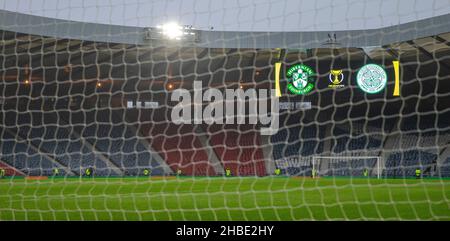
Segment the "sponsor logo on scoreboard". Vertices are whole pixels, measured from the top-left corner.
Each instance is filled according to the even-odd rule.
[[[130,109],[155,109],[159,107],[159,103],[158,102],[148,101],[138,101],[128,100],[127,103],[127,108]]]
[[[279,105],[279,109],[282,110],[308,110],[312,108],[311,102],[280,102]]]
[[[344,75],[342,70],[331,70],[329,74],[329,80],[331,84],[327,86],[330,88],[343,88],[344,86],[342,83],[344,79]]]
[[[314,71],[308,66],[301,64],[296,64],[288,69],[286,73],[287,79],[288,77],[288,82],[287,87],[290,92],[297,95],[301,95],[306,94],[312,91],[314,87],[315,75]]]
[[[383,90],[386,86],[387,82],[387,75],[385,70],[381,66],[374,64],[367,64],[360,69],[357,74],[357,84],[360,89],[365,92],[369,94],[373,94],[378,93]]]

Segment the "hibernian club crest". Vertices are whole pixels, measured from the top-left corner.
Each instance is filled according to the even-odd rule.
[[[288,83],[287,87],[291,93],[299,95],[301,95],[309,93],[314,87],[315,74],[313,70],[309,67],[305,65],[301,64],[298,64],[293,66],[288,69],[286,75],[288,79]]]
[[[374,64],[367,64],[360,69],[357,74],[357,84],[361,90],[362,90],[367,93],[372,94],[378,93],[384,89],[387,83],[387,75],[385,71],[381,66]]]

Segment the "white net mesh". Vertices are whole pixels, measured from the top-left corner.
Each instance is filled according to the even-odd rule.
[[[434,1],[430,4],[397,2],[398,4],[340,1],[340,6],[291,1],[222,5],[207,1],[133,3],[127,4],[107,1],[67,3],[63,1],[0,1],[1,34],[0,171],[0,220],[332,220],[449,219],[450,135],[450,50],[449,1]],[[175,13],[180,21],[193,20],[188,26],[163,25]],[[280,10],[286,14],[262,13],[264,9]],[[383,9],[403,13],[391,18]],[[324,15],[337,21],[331,23],[322,21]],[[275,132],[268,135],[264,132],[270,125]],[[291,11],[302,6],[301,16]],[[150,9],[154,17],[148,17],[145,8]],[[368,14],[361,18],[354,11]],[[406,11],[406,5],[413,6],[414,10]],[[176,9],[166,16],[167,9]]]

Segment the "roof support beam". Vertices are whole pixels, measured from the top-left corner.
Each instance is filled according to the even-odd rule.
[[[406,42],[413,47],[417,49],[423,54],[429,58],[430,60],[434,60],[435,61],[440,65],[444,66],[447,70],[450,70],[450,66],[446,63],[442,61],[439,61],[434,54],[432,54],[425,49],[421,46],[418,45],[412,40]]]
[[[361,48],[361,49],[363,53],[364,59],[364,63],[366,64],[372,62],[373,62],[373,60],[369,55],[371,49],[363,48]]]
[[[25,51],[22,52],[34,53],[33,52],[41,50],[42,52],[42,53],[46,51],[44,50],[50,47],[55,45],[55,41],[50,41],[52,42],[43,43],[40,45],[29,49]],[[69,40],[65,39],[67,40],[63,40],[64,42],[68,42]]]
[[[440,42],[445,44],[450,47],[450,42],[439,36],[436,35],[432,37]]]
[[[400,61],[400,57],[399,53],[395,50],[391,48],[388,46],[385,47],[386,50],[391,56]],[[411,68],[410,66],[400,65],[401,67],[405,68],[408,72],[414,76],[416,76],[416,71],[412,69]]]
[[[209,52],[209,48],[205,48],[204,50],[197,55],[197,61],[204,58],[208,53]]]

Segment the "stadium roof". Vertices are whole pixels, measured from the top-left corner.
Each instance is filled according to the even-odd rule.
[[[18,1],[0,0],[0,9],[25,14],[71,21],[134,27],[152,27],[174,21],[182,25],[191,25],[197,29],[208,30],[212,28],[216,31],[273,32],[300,32],[358,30],[377,29],[416,21],[443,15],[450,13],[450,4],[445,0],[414,1],[406,0],[335,0],[331,1],[267,0],[224,1],[208,0],[153,0],[149,1],[131,0],[81,0],[71,1],[49,0],[22,0]]]
[[[366,47],[381,46],[403,41],[450,32],[450,13],[435,16],[431,14],[425,15],[430,17],[414,21],[396,21],[402,24],[378,27],[356,30],[353,30],[349,27],[343,30],[323,30],[319,27],[317,31],[312,30],[306,31],[302,30],[296,31],[258,31],[234,31],[208,30],[197,29],[198,41],[194,42],[179,41],[171,44],[185,46],[192,46],[208,48],[270,48],[303,49],[325,47],[335,47]],[[104,42],[147,45],[155,47],[169,44],[165,41],[148,39],[148,28],[139,26],[114,25],[102,23],[84,22],[38,16],[4,10],[0,11],[0,29],[16,32],[52,37]],[[352,22],[349,17],[347,23]],[[336,38],[329,39],[336,34]]]

